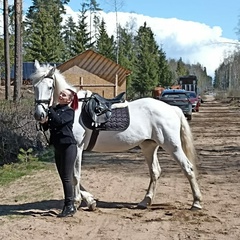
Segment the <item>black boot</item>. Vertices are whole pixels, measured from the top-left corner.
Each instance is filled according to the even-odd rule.
[[[76,209],[74,205],[65,205],[61,213],[56,216],[59,217],[69,217],[73,216],[76,212]]]

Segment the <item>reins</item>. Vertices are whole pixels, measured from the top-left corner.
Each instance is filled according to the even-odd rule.
[[[43,134],[48,144],[49,146],[50,144],[50,142],[41,124],[39,122],[38,125],[36,121],[36,129],[37,131],[41,131]]]

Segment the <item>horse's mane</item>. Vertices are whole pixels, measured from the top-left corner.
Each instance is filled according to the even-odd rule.
[[[45,65],[40,66],[42,67],[36,68],[36,71],[30,75],[30,79],[32,80],[32,84],[35,85],[46,76],[48,72],[52,69],[52,68],[53,67],[48,64],[43,64]]]
[[[31,73],[30,79],[32,79],[33,86],[34,85],[38,83],[38,82],[48,75],[49,71],[54,67],[49,64],[44,64],[38,68],[36,68],[36,70],[32,75]],[[69,85],[66,81],[65,77],[62,75],[58,69],[55,69],[54,74],[53,74],[55,78],[57,81],[58,85],[63,85],[64,87]]]

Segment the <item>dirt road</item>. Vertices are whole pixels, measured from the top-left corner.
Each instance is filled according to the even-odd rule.
[[[81,239],[108,240],[171,240],[179,239],[224,240],[240,240],[240,212],[239,208],[240,186],[240,108],[235,108],[226,103],[222,104],[215,102],[212,97],[208,96],[202,105],[199,113],[194,113],[193,118],[190,124],[194,135],[198,157],[199,182],[203,196],[203,211],[190,211],[192,197],[189,184],[178,166],[165,152],[159,150],[159,161],[163,171],[159,182],[156,196],[152,207],[145,210],[135,209],[136,205],[144,196],[149,180],[147,167],[139,151],[135,150],[119,154],[92,154],[86,153],[84,157],[82,181],[84,186],[98,199],[98,209],[92,213],[82,206],[73,218],[62,219],[56,218],[56,213],[60,211],[62,204],[62,188],[57,174],[54,165],[50,165],[48,171],[40,171],[33,175],[27,176],[12,184],[7,188],[3,186],[0,190],[1,201],[0,206],[0,239],[13,240],[25,239],[30,240],[40,239],[51,240],[67,239],[77,240]]]

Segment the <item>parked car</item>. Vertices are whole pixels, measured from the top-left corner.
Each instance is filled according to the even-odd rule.
[[[159,98],[162,101],[167,103],[167,104],[181,108],[183,112],[187,119],[187,120],[191,120],[192,118],[192,104],[185,90],[177,89],[170,89],[168,90],[164,90]]]
[[[199,112],[200,105],[200,101],[201,101],[195,91],[186,91],[189,98],[192,104],[192,111],[195,112]]]

